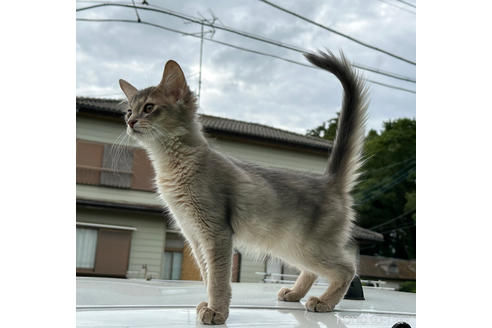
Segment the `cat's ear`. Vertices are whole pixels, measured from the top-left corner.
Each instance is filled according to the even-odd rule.
[[[138,90],[136,88],[126,81],[120,78],[119,83],[122,90],[125,94],[129,102],[134,97]]]
[[[187,86],[184,74],[178,63],[170,59],[166,64],[164,70],[163,76],[161,82],[157,88],[165,91],[166,94],[174,96],[176,101],[182,98],[184,94],[187,89]]]

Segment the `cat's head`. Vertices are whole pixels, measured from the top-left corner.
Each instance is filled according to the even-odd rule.
[[[169,138],[188,135],[195,128],[196,102],[196,98],[187,85],[183,72],[180,67],[175,61],[169,60],[165,66],[162,79],[158,86],[139,90],[124,80],[119,80],[120,87],[127,97],[127,109],[125,115],[125,119],[127,126],[127,133],[144,144],[156,139]]]

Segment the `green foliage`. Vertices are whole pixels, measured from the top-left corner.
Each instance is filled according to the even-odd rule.
[[[362,247],[361,254],[370,255],[379,255],[398,258],[415,259],[415,233],[416,215],[414,211],[416,204],[416,190],[415,186],[416,176],[416,119],[403,118],[393,121],[384,122],[384,129],[379,133],[374,130],[369,131],[366,140],[364,151],[366,160],[359,183],[354,192],[359,225],[369,229],[384,224],[374,230],[384,234],[385,239],[383,243]],[[333,140],[335,136],[330,134],[336,131],[337,118],[328,121],[328,127],[324,124],[312,130],[308,131],[308,135],[314,135]],[[385,222],[409,212],[409,214],[389,223]]]
[[[396,217],[415,209],[416,190],[415,186],[416,174],[416,120],[404,118],[384,123],[384,130],[380,133],[371,130],[366,139],[365,154],[367,159],[360,182],[354,193],[356,208],[359,214],[359,223],[362,227],[371,228],[382,224]],[[400,219],[374,229],[384,235],[385,239],[384,243],[363,249],[361,253],[369,255],[379,255],[400,258],[411,259],[415,258],[415,226],[416,216],[406,215]]]
[[[415,191],[406,193],[406,199],[407,201],[404,208],[405,212],[408,212],[416,208],[416,191],[414,190]],[[416,213],[413,213],[411,216],[414,221],[416,221]]]
[[[397,290],[400,291],[407,292],[416,293],[416,282],[414,281],[407,281],[400,284],[400,288]]]
[[[340,113],[341,112],[337,112],[337,117],[324,122],[319,126],[314,129],[308,130],[306,134],[309,136],[314,136],[326,139],[332,141],[335,139],[337,126]]]

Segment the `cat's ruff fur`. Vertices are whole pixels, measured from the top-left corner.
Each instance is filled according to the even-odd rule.
[[[227,320],[231,295],[231,262],[233,246],[277,257],[302,271],[293,288],[281,288],[278,298],[285,301],[297,301],[306,295],[317,276],[324,276],[331,282],[326,292],[319,297],[310,297],[306,304],[307,310],[321,312],[331,311],[344,295],[355,273],[355,259],[347,252],[354,216],[350,192],[357,178],[357,170],[360,166],[367,102],[364,81],[355,73],[343,55],[339,59],[330,53],[306,54],[306,58],[315,65],[336,75],[343,85],[344,95],[336,138],[325,175],[317,175],[280,169],[267,168],[228,157],[210,148],[203,135],[197,118],[195,96],[189,89],[179,65],[173,61],[167,62],[161,84],[140,91],[121,79],[119,84],[127,97],[130,111],[126,116],[127,122],[132,121],[133,127],[127,126],[128,133],[137,139],[148,152],[156,174],[155,182],[162,200],[190,245],[208,291],[208,302],[203,302],[197,306],[198,319],[205,324],[221,324]],[[146,114],[143,109],[146,104],[153,110]]]

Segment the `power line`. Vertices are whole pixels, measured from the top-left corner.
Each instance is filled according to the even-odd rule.
[[[416,94],[416,91],[411,90],[404,88],[391,85],[380,82],[375,81],[373,80],[367,79],[365,80],[371,83],[387,87],[404,91],[409,92],[415,94]]]
[[[374,230],[386,225],[404,217],[405,217],[416,212],[416,208],[413,209],[408,211],[398,216],[384,222],[375,226],[368,228],[370,230]]]
[[[192,33],[189,33],[172,28],[166,27],[161,25],[148,22],[142,20],[139,22],[134,20],[120,19],[97,19],[77,18],[77,21],[98,22],[118,22],[131,23],[142,24],[151,26],[186,36],[189,36],[197,38],[201,38],[202,37]],[[202,38],[208,41],[226,46],[247,52],[270,57],[278,59],[287,62],[303,66],[314,69],[320,69],[312,65],[281,57],[276,55],[266,53],[259,51],[246,48],[235,45],[221,41],[205,37]],[[374,84],[381,85],[386,87],[404,91],[411,93],[415,93],[415,91],[371,80],[366,80],[369,82]]]
[[[413,65],[416,65],[416,62],[413,61],[379,48],[354,38],[348,35],[335,30],[312,20],[286,9],[266,0],[258,0],[265,3],[280,10],[292,15],[301,19],[324,29],[355,42],[363,46],[390,56]]]
[[[262,42],[270,44],[303,54],[311,52],[309,50],[303,49],[297,46],[291,45],[247,32],[234,29],[229,27],[208,22],[203,22],[203,20],[187,15],[152,5],[156,8],[128,5],[129,4],[111,3],[101,3],[94,5],[76,9],[76,11],[80,11],[107,6],[116,6],[130,8],[139,8],[137,9],[152,11],[176,17],[198,24],[222,30]],[[374,73],[383,75],[397,79],[415,83],[413,79],[396,74],[374,68],[370,68],[359,64],[351,64],[355,67],[364,70],[370,71]]]
[[[379,74],[388,76],[393,78],[398,79],[409,82],[416,83],[416,80],[414,79],[393,73],[385,71],[379,69],[375,69],[370,67],[359,64],[352,63],[352,66],[360,69],[372,72]]]
[[[384,234],[388,234],[387,233],[401,229],[403,230],[406,229],[411,228],[416,226],[416,222],[412,222],[414,223],[408,223],[410,224],[400,226],[395,228],[389,229],[378,233]]]
[[[364,171],[366,172],[374,172],[386,169],[392,167],[397,166],[401,164],[406,163],[410,161],[414,161],[415,159],[415,157],[410,157],[412,158],[405,159],[405,160],[394,163],[391,164],[386,166],[380,167],[373,169],[368,169]]]
[[[377,0],[398,9],[411,13],[415,15],[416,15],[416,12],[412,10],[399,6],[387,0]]]
[[[383,192],[387,191],[400,183],[405,180],[409,172],[414,169],[415,162],[413,160],[395,173],[388,177],[388,178],[385,182],[384,180],[374,185],[368,189],[364,191],[361,195],[358,195],[356,204],[359,205],[363,204],[366,202],[373,199]]]
[[[415,5],[402,0],[396,0],[394,1],[398,1],[411,7],[416,8],[416,7]]]
[[[407,178],[408,173],[411,173],[409,172],[415,168],[410,168],[409,170],[403,173],[391,181],[390,181],[386,183],[381,187],[368,192],[362,195],[362,197],[357,200],[356,205],[361,205],[367,202],[377,198],[383,194],[387,191],[393,188],[402,182]]]
[[[389,182],[384,185],[380,188],[366,194],[366,196],[361,199],[357,200],[357,205],[361,205],[367,202],[377,198],[385,192],[393,188],[405,180],[410,172],[410,171],[414,169],[415,168],[410,168],[409,170],[403,173],[392,181]]]
[[[351,63],[352,66],[359,69],[390,77],[408,82],[416,83],[415,79],[394,73],[379,69],[356,63]],[[240,32],[249,34],[248,35],[265,39],[263,40],[254,40],[266,42],[271,44],[304,54],[310,51],[297,46],[288,44],[249,33],[248,32],[240,31]],[[160,9],[164,11],[169,11],[169,10],[160,6],[154,5],[150,6]],[[398,89],[405,91],[409,91],[408,89],[400,88]],[[393,86],[381,84],[380,85],[391,87],[392,88]],[[224,28],[226,26],[218,19],[221,23]],[[302,65],[309,66],[313,65],[304,64]],[[221,28],[214,25],[213,27]],[[415,93],[414,91],[410,91],[411,93]],[[278,59],[283,59],[277,56]],[[249,37],[245,35],[241,36]]]

